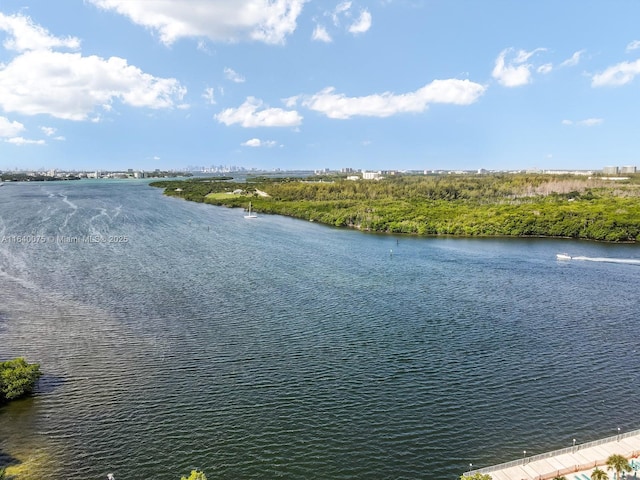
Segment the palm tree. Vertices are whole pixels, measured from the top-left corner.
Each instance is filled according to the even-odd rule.
[[[552,479],[554,480],[567,480],[566,476],[557,476]]]
[[[591,480],[608,480],[608,476],[607,473],[599,468],[595,468],[592,473],[591,476]]]
[[[606,461],[607,469],[615,470],[616,474],[616,478],[619,480],[621,479],[620,474],[623,470],[625,472],[629,472],[632,470],[630,465],[628,461],[624,456],[617,454],[611,454]]]

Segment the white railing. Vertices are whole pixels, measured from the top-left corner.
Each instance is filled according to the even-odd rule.
[[[468,471],[464,475],[472,475],[476,473],[481,473],[485,474],[513,467],[526,465],[532,462],[564,454],[574,453],[585,448],[594,447],[599,445],[616,441],[625,438],[640,435],[640,429],[623,433],[593,441],[557,450],[535,455],[512,461],[496,465]],[[598,465],[591,461],[589,464],[579,465],[580,470],[591,468]],[[571,467],[566,473],[574,471],[575,467]],[[564,474],[561,470],[560,474]]]

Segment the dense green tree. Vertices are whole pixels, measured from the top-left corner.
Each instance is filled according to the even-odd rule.
[[[595,468],[591,474],[591,480],[608,480],[608,476],[607,473],[599,468]]]
[[[189,477],[182,476],[180,480],[207,480],[205,475],[202,471],[196,470],[192,470]]]
[[[578,178],[574,176],[517,174],[481,175],[462,175],[397,175],[378,181],[367,180],[349,181],[339,177],[297,179],[253,178],[244,183],[206,179],[192,179],[184,181],[165,181],[150,184],[165,189],[165,194],[195,201],[231,207],[247,207],[250,199],[255,212],[278,214],[319,222],[329,225],[378,232],[429,235],[488,236],[545,236],[587,239],[617,242],[640,242],[640,175],[631,176],[628,181],[614,184],[594,178]],[[268,193],[267,198],[257,191]]]
[[[41,375],[39,364],[28,364],[24,358],[16,358],[16,359],[0,362],[0,403],[18,398],[28,394],[32,392],[38,379]]]
[[[628,460],[623,456],[619,454],[611,454],[607,459],[606,464],[608,470],[612,470],[616,472],[616,479],[620,480],[621,476],[620,477],[621,472],[630,472],[632,469],[630,465]]]
[[[567,480],[566,476],[557,476],[552,479],[554,480]]]

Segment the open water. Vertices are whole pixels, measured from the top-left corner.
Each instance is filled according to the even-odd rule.
[[[640,389],[640,247],[542,239],[466,239],[401,237],[367,234],[276,216],[245,220],[242,211],[169,199],[143,181],[82,181],[78,182],[4,184],[0,192],[0,360],[20,356],[41,364],[44,373],[35,396],[0,407],[0,463],[12,462],[25,479],[103,479],[112,471],[118,480],[177,479],[197,466],[211,479],[455,479],[472,465],[476,468],[566,446],[640,427],[638,396]],[[598,261],[556,261],[558,251]]]

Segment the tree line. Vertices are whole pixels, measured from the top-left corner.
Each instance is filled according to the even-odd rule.
[[[218,181],[214,179],[156,182],[150,185],[165,188],[165,194],[189,200],[233,207],[246,207],[251,200],[253,211],[284,215],[341,227],[355,228],[366,231],[423,235],[490,236],[545,236],[620,242],[640,242],[640,175],[632,175],[628,180],[612,182],[604,177],[583,178],[567,175],[497,174],[493,175],[398,175],[378,181],[366,180],[352,181],[340,178],[318,181],[314,178],[250,179],[246,182]],[[268,197],[257,195],[256,190],[267,192]]]

